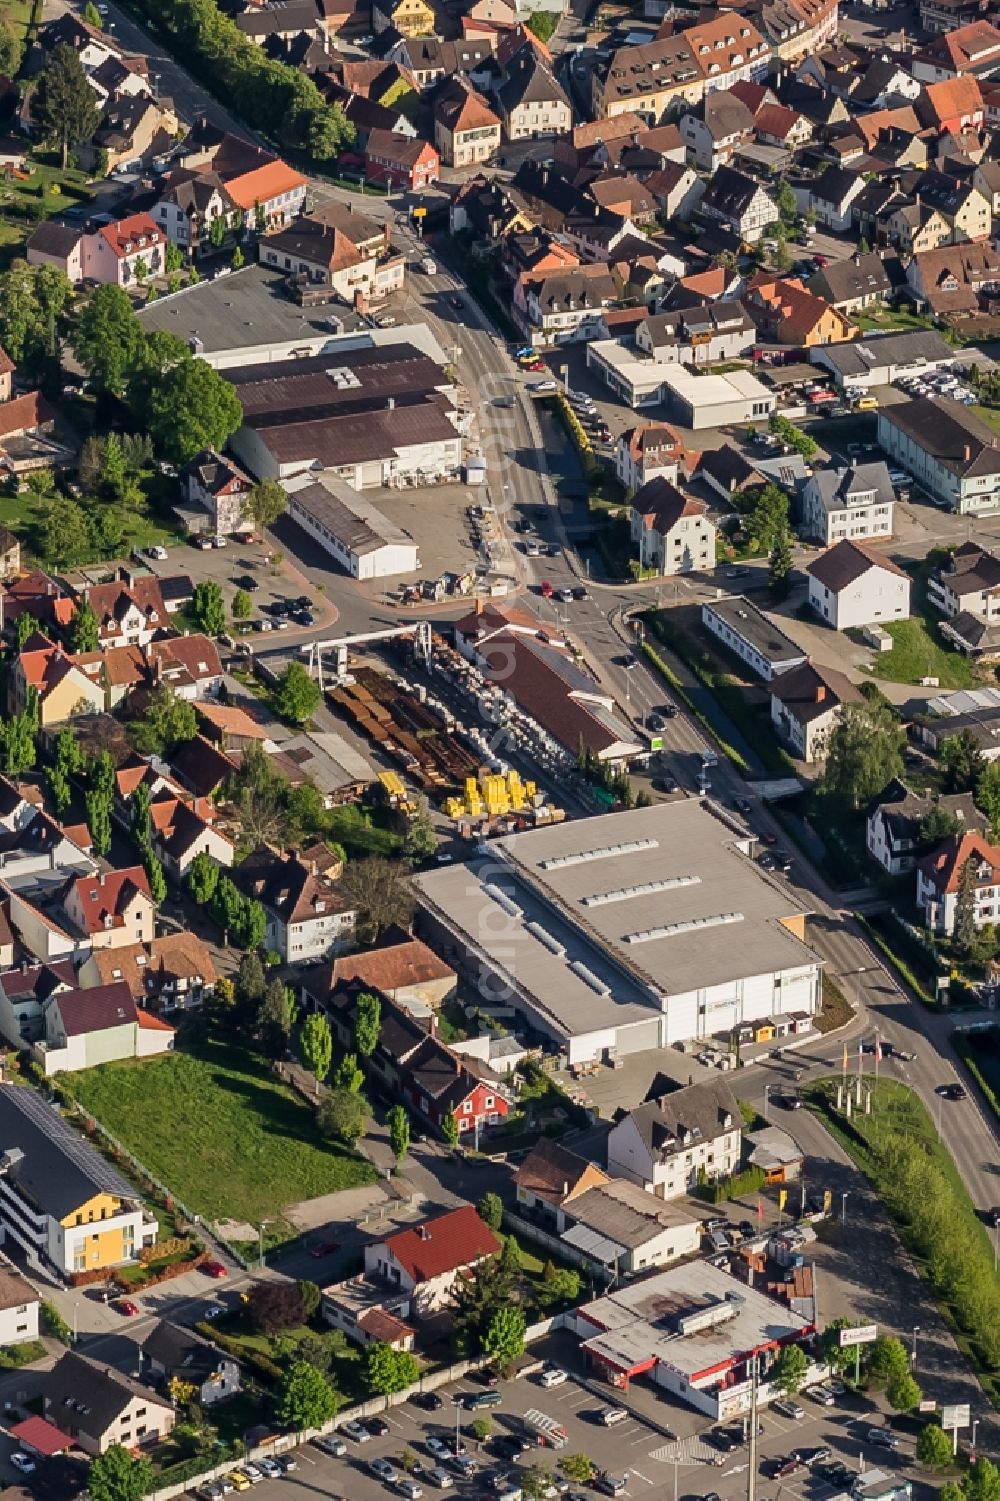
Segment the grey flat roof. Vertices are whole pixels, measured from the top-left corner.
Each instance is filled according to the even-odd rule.
[[[704,987],[816,964],[814,953],[783,924],[807,911],[786,887],[766,877],[750,859],[749,846],[699,800],[692,799],[577,821],[491,841],[488,859],[415,877],[419,897],[487,956],[569,1037],[644,1020],[666,1008],[669,997]],[[591,982],[570,966],[585,965]]]
[[[923,359],[929,364],[957,360],[963,353],[951,347],[937,331],[918,329],[875,336],[866,335],[859,340],[823,348],[824,363],[829,363],[842,376],[867,375],[873,370],[896,364],[909,364]]]
[[[807,654],[798,646],[751,601],[744,595],[703,604],[703,611],[710,611],[752,646],[768,661],[773,664],[802,662]]]
[[[189,341],[197,336],[207,356],[228,349],[250,349],[261,345],[280,344],[334,337],[337,332],[329,320],[336,317],[344,332],[353,332],[366,327],[352,308],[334,302],[312,310],[299,307],[285,295],[283,284],[286,275],[256,264],[212,281],[204,281],[171,295],[159,298],[139,311],[138,318],[146,333],[161,329]]]
[[[584,1333],[585,1346],[618,1368],[627,1369],[653,1358],[692,1378],[703,1376],[718,1368],[720,1381],[727,1366],[768,1345],[793,1337],[803,1331],[807,1320],[787,1306],[750,1287],[704,1259],[680,1265],[622,1288],[579,1309],[576,1321],[577,1331],[592,1325],[595,1334],[589,1339]],[[725,1322],[685,1335],[678,1331],[677,1319],[729,1303],[736,1314]]]

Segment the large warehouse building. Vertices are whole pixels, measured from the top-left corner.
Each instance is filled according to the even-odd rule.
[[[685,800],[547,828],[492,841],[487,857],[415,878],[423,922],[446,952],[477,974],[483,1000],[509,1007],[566,1054],[568,1063],[604,1060],[728,1032],[736,1025],[773,1016],[807,1018],[820,1006],[820,962],[804,941],[807,912],[784,883],[765,875],[753,862],[753,836],[739,834],[704,802]]]

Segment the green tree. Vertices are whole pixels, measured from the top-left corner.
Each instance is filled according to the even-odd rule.
[[[910,1360],[905,1347],[899,1339],[891,1336],[880,1336],[871,1344],[866,1364],[869,1379],[878,1386],[886,1387],[894,1380],[910,1374]]]
[[[77,317],[72,336],[73,347],[78,360],[99,394],[120,397],[124,395],[132,371],[143,345],[143,335],[130,300],[124,290],[113,284],[103,284],[92,293]]]
[[[548,43],[554,30],[558,18],[556,12],[545,10],[531,12],[527,20],[527,28],[544,44]]]
[[[209,232],[209,241],[211,246],[216,249],[221,249],[226,235],[226,219],[224,214],[220,213],[210,221]]]
[[[209,906],[213,900],[220,876],[220,867],[207,852],[201,851],[194,858],[185,876],[185,890],[196,906],[204,908]],[[259,966],[260,962],[256,955],[246,955],[245,959],[255,959]]]
[[[204,580],[195,586],[192,598],[192,614],[200,630],[209,636],[215,637],[225,632],[226,622],[225,606],[221,586],[213,580]]]
[[[419,863],[427,859],[435,853],[438,841],[434,831],[426,798],[421,797],[416,804],[414,813],[410,817],[404,834],[402,850],[404,858],[411,863]]]
[[[338,1089],[355,1093],[361,1090],[364,1080],[363,1070],[358,1066],[357,1056],[352,1052],[348,1052],[341,1057],[333,1072],[332,1079],[332,1087]]]
[[[165,253],[165,268],[167,272],[174,272],[179,271],[182,267],[184,262],[184,258],[183,254],[177,245],[172,241],[168,241]]]
[[[1000,761],[991,761],[986,764],[978,778],[975,797],[976,803],[989,820],[991,836],[995,841],[1000,835]]]
[[[779,600],[787,597],[790,586],[790,577],[793,567],[793,559],[790,533],[785,529],[774,542],[769,557],[769,587],[774,598]]]
[[[911,1374],[907,1372],[892,1378],[887,1389],[887,1400],[893,1409],[900,1412],[909,1412],[918,1407],[922,1399],[921,1389]]]
[[[309,1279],[303,1279],[296,1284],[300,1296],[303,1322],[308,1322],[318,1312],[322,1299],[322,1293],[320,1287],[313,1281]]]
[[[319,1085],[329,1072],[332,1059],[332,1036],[329,1022],[322,1012],[313,1012],[306,1017],[301,1027],[299,1040],[300,1054],[304,1066],[314,1075],[317,1095],[319,1090]]]
[[[561,1457],[558,1462],[559,1467],[568,1479],[577,1484],[588,1485],[595,1476],[595,1466],[591,1458],[582,1452]]]
[[[525,1342],[525,1317],[522,1309],[516,1305],[498,1306],[492,1313],[482,1339],[483,1350],[493,1361],[501,1373],[508,1371],[524,1352]]]
[[[777,439],[808,460],[815,456],[818,446],[816,442],[811,436],[795,426],[790,420],[780,413],[774,412],[769,419],[769,430]]]
[[[197,718],[192,703],[179,697],[170,684],[160,683],[149,696],[141,719],[134,721],[130,728],[132,742],[141,754],[169,758],[178,746],[194,738],[197,732]]]
[[[354,1042],[357,1053],[363,1058],[370,1057],[377,1045],[381,1029],[381,1009],[379,997],[371,993],[363,991],[358,997],[355,1010],[354,1029]]]
[[[278,684],[274,701],[276,710],[281,717],[298,726],[307,724],[322,702],[322,693],[318,684],[311,678],[307,669],[298,660],[293,660],[287,666]]]
[[[70,648],[75,653],[88,653],[98,650],[99,630],[97,618],[88,600],[83,597],[76,608],[69,627]]]
[[[69,45],[60,42],[53,50],[32,97],[32,112],[46,143],[60,149],[63,170],[67,168],[70,148],[89,140],[97,128],[100,118],[96,95],[90,85],[77,52]]]
[[[976,922],[976,873],[977,857],[969,856],[963,863],[959,878],[954,917],[953,942],[956,952],[966,958],[971,957],[975,951],[978,937]]]
[[[776,248],[772,257],[772,264],[775,271],[781,276],[785,276],[792,266],[792,256],[784,236],[778,236]]]
[[[328,1380],[315,1367],[304,1361],[294,1361],[283,1375],[279,1385],[275,1409],[275,1414],[279,1423],[291,1429],[319,1428],[333,1417],[338,1407],[338,1398]]]
[[[95,29],[99,30],[103,29],[101,14],[93,0],[86,0],[81,13],[82,19],[90,26]]]
[[[6,721],[0,722],[0,742],[2,742],[4,770],[8,777],[17,778],[36,765],[36,746],[37,720],[34,714],[26,710],[20,713],[8,715]]]
[[[277,480],[265,479],[254,484],[247,493],[243,505],[243,515],[245,520],[251,521],[256,528],[262,530],[273,525],[287,510],[288,500],[287,492]]]
[[[110,850],[112,838],[111,814],[106,800],[93,789],[89,789],[85,794],[86,819],[90,833],[92,847],[95,854],[102,858],[106,857]]]
[[[135,789],[129,801],[130,821],[132,836],[136,844],[142,849],[149,847],[151,843],[152,826],[151,815],[151,794],[147,782],[141,782]]]
[[[186,342],[176,334],[157,330],[143,337],[133,355],[128,372],[128,400],[134,416],[140,422],[147,426],[152,397],[170,370],[193,360],[192,351]],[[152,453],[152,443],[147,435],[145,439]]]
[[[484,1415],[475,1418],[469,1426],[468,1431],[477,1444],[485,1443],[491,1436],[494,1430],[494,1423],[490,1417]]]
[[[363,1358],[363,1379],[367,1390],[373,1394],[385,1396],[403,1390],[415,1382],[419,1375],[419,1366],[415,1357],[408,1351],[394,1349],[390,1344],[375,1342],[365,1347]]]
[[[87,1487],[91,1501],[142,1501],[153,1489],[154,1472],[150,1461],[144,1457],[136,1458],[123,1446],[116,1444],[91,1460],[87,1476]]]
[[[241,247],[237,244],[234,248],[231,259],[231,268],[235,271],[242,269],[245,264],[246,258]]]
[[[940,844],[960,831],[961,825],[956,816],[939,803],[935,803],[919,824],[917,839],[919,847],[926,851],[933,850]]]
[[[800,1346],[792,1344],[782,1347],[769,1372],[771,1383],[786,1395],[792,1395],[800,1390],[808,1369],[808,1358]]]
[[[324,1135],[335,1137],[353,1145],[366,1133],[371,1116],[371,1108],[363,1094],[349,1090],[331,1088],[321,1102],[317,1110],[317,1125]]]
[[[789,530],[789,498],[783,489],[774,483],[767,483],[753,492],[749,508],[743,522],[750,548],[756,553],[763,554],[769,553],[782,537],[787,537]]]
[[[289,797],[288,783],[275,769],[268,754],[258,742],[252,742],[242,751],[240,769],[228,784],[227,794],[236,805],[244,838],[255,844],[265,842],[280,844],[285,842],[288,823],[286,804]]]
[[[922,1429],[916,1442],[916,1457],[918,1464],[926,1468],[933,1469],[949,1467],[952,1463],[952,1441],[937,1421],[931,1420]]]
[[[1000,1501],[1000,1471],[995,1464],[985,1458],[979,1458],[969,1469],[962,1482],[967,1501]]]
[[[531,1501],[541,1501],[551,1493],[553,1486],[553,1474],[549,1467],[539,1463],[533,1463],[521,1468],[518,1479],[523,1493]]]
[[[844,705],[826,744],[826,764],[819,786],[822,792],[854,810],[863,806],[892,779],[902,774],[904,734],[892,707],[881,698]]]
[[[266,977],[260,957],[255,953],[248,953],[243,955],[238,966],[235,991],[236,1002],[245,1013],[256,1015],[266,989]],[[216,866],[217,877],[215,885],[219,885],[219,872]]]
[[[161,862],[151,848],[147,847],[143,852],[143,864],[154,904],[159,907],[166,898],[168,889]]]
[[[946,791],[961,793],[972,791],[976,788],[985,768],[985,762],[974,734],[969,730],[963,730],[959,735],[945,737],[940,744],[938,760],[945,776]]]
[[[231,605],[231,613],[234,621],[239,622],[247,620],[252,613],[253,605],[251,595],[244,589],[238,589],[234,595]]]
[[[125,496],[128,480],[123,449],[117,434],[111,432],[104,444],[99,484],[103,494],[114,501],[121,501]]]
[[[38,629],[38,623],[33,615],[26,611],[18,615],[15,626],[15,635],[17,648],[19,652],[23,649],[27,641]]]
[[[793,223],[798,213],[798,207],[794,191],[789,183],[783,178],[777,196],[777,205],[782,222],[786,225]]]
[[[408,1114],[404,1106],[398,1104],[391,1106],[387,1113],[386,1121],[389,1132],[390,1145],[397,1164],[401,1163],[405,1158],[410,1148],[410,1124]]]
[[[544,1269],[542,1282],[537,1291],[537,1299],[540,1307],[544,1310],[574,1304],[579,1300],[581,1285],[580,1273],[571,1268],[558,1268],[549,1260]]]
[[[9,78],[16,78],[20,70],[23,59],[24,47],[22,39],[14,32],[9,24],[4,22],[0,24],[0,73]]]
[[[344,873],[341,884],[343,894],[357,910],[359,935],[366,941],[375,941],[388,926],[408,927],[414,913],[414,900],[407,869],[400,861],[374,855],[351,861]]]
[[[480,1217],[487,1226],[496,1233],[501,1229],[503,1217],[503,1205],[501,1197],[494,1192],[487,1192],[479,1201],[477,1205],[477,1211]]]
[[[147,417],[150,435],[160,451],[176,464],[185,464],[204,448],[221,450],[243,420],[242,408],[233,386],[202,359],[193,359],[179,364],[168,370],[156,389],[150,394]]]
[[[453,1147],[457,1145],[460,1137],[460,1130],[457,1119],[453,1112],[448,1112],[443,1118],[440,1124],[442,1134],[447,1144]]]
[[[268,984],[261,1002],[257,1025],[264,1053],[273,1058],[281,1058],[287,1050],[288,1041],[295,1019],[295,1010],[291,993],[283,981],[276,978]]]

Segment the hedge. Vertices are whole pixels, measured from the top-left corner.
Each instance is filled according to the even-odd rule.
[[[242,1341],[233,1338],[220,1329],[212,1321],[201,1321],[194,1326],[196,1332],[246,1367],[254,1370],[270,1384],[280,1381],[284,1374],[283,1368],[262,1352],[244,1345]]]
[[[854,912],[854,917],[871,941],[888,960],[906,984],[926,1006],[936,1010],[940,1009],[940,1004],[926,989],[906,962],[898,955],[881,934],[862,913]]]
[[[763,1168],[751,1166],[725,1179],[711,1181],[697,1189],[698,1196],[707,1198],[710,1203],[717,1204],[723,1201],[739,1198],[746,1194],[758,1192],[764,1187],[766,1176]]]
[[[644,654],[654,665],[674,692],[682,701],[690,713],[709,735],[731,762],[746,776],[752,775],[752,768],[740,752],[722,737],[714,725],[696,705],[679,677],[664,659],[648,641],[644,640],[642,646]]]
[[[951,1039],[956,1051],[986,1099],[995,1117],[1000,1121],[1000,1100],[993,1085],[985,1075],[971,1048],[968,1033],[956,1030]]]

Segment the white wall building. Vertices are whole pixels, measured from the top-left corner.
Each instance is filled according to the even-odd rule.
[[[908,618],[910,606],[910,579],[908,574],[891,560],[853,541],[839,542],[806,567],[809,605],[825,622],[840,631],[872,624],[883,625]]]
[[[327,473],[305,474],[288,481],[285,486],[289,496],[289,514],[351,577],[362,580],[414,573],[419,567],[418,547],[411,537],[347,485]]]
[[[835,463],[816,469],[807,478],[801,490],[803,535],[829,547],[845,539],[858,540],[889,537],[893,529],[895,493],[885,462],[879,461],[857,465]]]
[[[755,605],[744,595],[702,604],[702,624],[764,681],[770,681],[778,675],[802,664],[806,659],[806,653],[787,636]]]
[[[702,1173],[710,1182],[726,1177],[739,1168],[743,1120],[737,1101],[728,1082],[694,1084],[634,1107],[612,1128],[607,1141],[608,1172],[627,1179],[659,1198],[670,1199],[685,1195],[696,1186]]]

